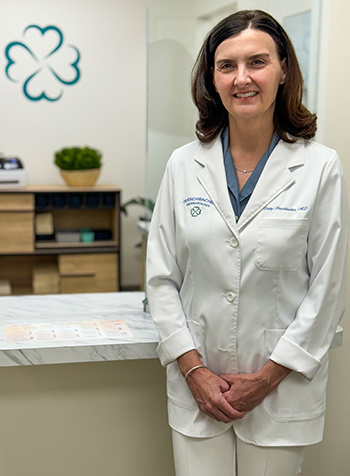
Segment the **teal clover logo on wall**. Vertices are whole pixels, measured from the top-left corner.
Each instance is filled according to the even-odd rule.
[[[30,25],[23,31],[23,41],[14,41],[8,44],[5,50],[5,54],[7,61],[5,72],[8,79],[14,82],[21,83],[23,92],[26,98],[32,101],[46,100],[52,102],[58,101],[63,95],[64,88],[76,84],[79,80],[81,76],[79,67],[80,55],[79,50],[74,46],[64,44],[64,39],[62,31],[57,26],[49,26],[42,28],[36,25]]]

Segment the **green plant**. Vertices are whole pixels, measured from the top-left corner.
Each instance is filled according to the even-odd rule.
[[[121,211],[127,215],[127,211],[126,208],[131,205],[138,205],[144,207],[147,214],[146,217],[140,217],[140,219],[150,219],[154,209],[155,203],[152,199],[149,199],[141,197],[136,197],[138,198],[133,198],[121,205]]]
[[[102,164],[101,165],[101,160],[102,154],[98,151],[89,147],[85,146],[84,148],[76,147],[68,148],[64,148],[56,152],[55,153],[55,164],[60,168],[66,170],[83,170],[100,168]]]
[[[149,222],[151,219],[155,204],[155,203],[152,199],[148,199],[141,197],[136,197],[138,198],[133,198],[129,200],[120,206],[120,211],[126,214],[127,216],[127,208],[131,205],[138,205],[144,208],[145,212],[145,215],[139,217],[140,220],[145,222]],[[142,244],[138,242],[135,246],[135,248],[141,248]]]

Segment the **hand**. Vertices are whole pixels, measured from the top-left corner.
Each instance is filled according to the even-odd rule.
[[[230,388],[229,384],[206,368],[198,368],[188,375],[187,379],[187,383],[195,399],[200,410],[207,415],[217,421],[228,423],[241,418],[245,415],[245,412],[240,412],[234,409],[226,400],[223,395],[223,392],[227,392]],[[192,368],[198,365],[203,365],[196,350],[192,350],[180,356],[177,360],[180,370],[184,376]]]
[[[291,370],[276,363],[270,360],[262,369],[255,373],[249,374],[235,374],[221,375],[220,377],[226,381],[230,385],[230,389],[223,394],[228,403],[236,409],[243,412],[249,411],[253,409],[263,401],[271,392],[277,388],[279,384],[291,371]]]
[[[231,406],[240,411],[249,411],[253,409],[264,400],[264,399],[269,393],[269,387],[266,380],[262,380],[255,374],[229,374],[219,376],[224,379],[230,386],[229,390],[223,393],[223,395],[226,400]]]
[[[214,374],[209,370],[205,368],[199,368],[190,374],[187,379],[187,383],[195,399],[200,410],[207,415],[217,421],[228,423],[244,417],[246,412],[237,411],[224,397],[223,392],[228,392],[230,387],[226,381]]]

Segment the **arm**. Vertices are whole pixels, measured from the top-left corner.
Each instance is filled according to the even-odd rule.
[[[308,291],[296,314],[295,318],[277,344],[270,357],[272,361],[300,373],[311,381],[321,366],[321,361],[328,351],[332,342],[338,324],[344,312],[346,295],[347,242],[348,236],[348,204],[346,186],[340,162],[338,157],[335,153],[325,167],[320,182],[311,223],[308,241],[307,261],[310,275]]]
[[[148,243],[147,258],[147,272],[148,284],[147,291],[152,317],[157,327],[160,341],[157,350],[161,363],[165,366],[177,360],[179,367],[184,377],[192,367],[203,364],[198,354],[187,324],[179,294],[183,279],[179,263],[182,258],[177,255],[176,242],[176,226],[175,221],[173,164],[170,159],[162,183],[153,215]],[[227,423],[241,417],[245,414],[234,410],[227,402],[221,393],[229,389],[229,385],[222,379],[206,369],[197,369],[188,376],[187,383],[198,405],[199,409],[212,418]]]
[[[165,366],[175,361],[181,355],[195,348],[193,340],[188,328],[179,294],[183,279],[176,251],[176,237],[174,191],[174,167],[171,158],[167,166],[160,188],[152,218],[147,249],[147,292],[152,318],[156,325],[159,335],[159,343],[157,350],[161,363]]]
[[[326,166],[321,177],[309,234],[307,259],[310,274],[308,291],[296,314],[295,318],[277,344],[267,364],[255,374],[241,375],[236,374],[222,376],[231,386],[230,391],[223,394],[227,401],[239,410],[250,410],[263,401],[292,370],[300,373],[310,380],[315,376],[323,358],[330,346],[339,321],[343,314],[345,302],[348,222],[348,213],[346,188],[339,160],[336,154]]]

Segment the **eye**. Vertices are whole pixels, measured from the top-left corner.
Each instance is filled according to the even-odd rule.
[[[234,70],[234,65],[231,63],[222,63],[217,67],[218,71],[227,72],[232,70],[233,68]]]
[[[257,60],[253,60],[252,63],[253,66],[264,66],[265,64],[265,62],[264,61],[260,59],[255,59]]]

